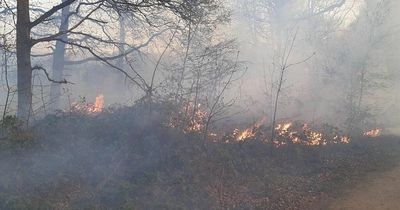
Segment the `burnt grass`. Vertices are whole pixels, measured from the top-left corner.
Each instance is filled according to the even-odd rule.
[[[300,145],[289,145],[279,148],[254,140],[241,143],[231,144],[204,142],[195,134],[189,135],[163,125],[164,117],[160,112],[153,113],[153,120],[143,120],[148,113],[139,108],[120,108],[94,116],[76,113],[64,113],[48,116],[36,124],[28,131],[11,127],[7,138],[0,139],[0,209],[170,209],[309,209],[323,197],[340,192],[342,188],[350,186],[363,178],[367,173],[387,170],[395,166],[400,154],[400,138],[387,136],[371,139],[353,136],[351,144],[308,147]]]

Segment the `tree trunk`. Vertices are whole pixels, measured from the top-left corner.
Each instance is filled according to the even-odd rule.
[[[125,17],[121,16],[119,22],[119,27],[120,31],[119,32],[119,40],[120,44],[119,49],[119,55],[121,55],[125,54],[125,48],[126,36],[125,23],[124,18]],[[118,60],[117,66],[120,68],[124,68],[125,58],[125,56],[121,56]]]
[[[273,116],[271,131],[271,142],[274,141],[276,133],[275,128],[276,120],[278,105],[279,97],[282,87],[284,80],[284,73],[286,69],[286,63],[282,68],[280,74],[280,78],[277,89],[274,103]]]
[[[16,42],[17,52],[17,79],[18,97],[17,116],[26,123],[28,123],[31,109],[32,99],[32,76],[31,57],[30,59],[32,45],[30,37],[31,28],[30,24],[29,5],[29,0],[17,0],[17,26],[16,30],[17,38]]]
[[[61,41],[57,41],[56,44],[54,53],[53,57],[52,72],[52,78],[57,81],[59,81],[63,80],[63,74],[65,62],[65,43]],[[61,104],[60,104],[62,92],[61,94],[61,85],[63,84],[57,83],[52,83],[50,87],[50,100],[49,105],[50,103],[51,111],[53,112],[56,110],[61,108]],[[62,9],[61,25],[60,23],[59,32],[68,30],[69,24],[68,16],[69,12],[69,6],[67,6]],[[65,34],[59,37],[59,38],[63,40],[65,40],[69,37]]]

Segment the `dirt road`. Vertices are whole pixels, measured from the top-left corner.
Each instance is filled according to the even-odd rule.
[[[398,166],[393,169],[389,171],[381,173],[374,173],[367,176],[365,180],[359,185],[347,190],[341,197],[334,199],[327,204],[323,209],[339,210],[400,210],[400,166]]]

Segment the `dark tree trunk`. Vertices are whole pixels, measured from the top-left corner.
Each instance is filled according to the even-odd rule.
[[[16,44],[17,50],[17,79],[18,97],[17,116],[22,120],[27,123],[29,119],[30,115],[32,100],[32,76],[31,57],[30,59],[32,45],[30,37],[31,28],[30,24],[29,5],[29,0],[17,0],[17,29],[16,27],[17,38]]]
[[[57,81],[59,81],[63,80],[63,74],[65,62],[65,43],[61,41],[57,41],[56,44],[54,53],[53,57],[52,72],[52,78]],[[50,101],[49,103],[51,108],[51,112],[61,108],[60,104],[62,92],[61,94],[61,85],[63,84],[57,83],[52,83],[50,87]],[[59,32],[68,30],[69,24],[68,16],[69,12],[69,6],[67,6],[62,9],[61,25],[60,23]],[[59,37],[59,38],[63,40],[65,40],[69,37],[65,34]]]

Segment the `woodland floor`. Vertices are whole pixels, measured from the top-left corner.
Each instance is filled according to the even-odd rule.
[[[384,136],[376,138],[354,137],[350,144],[343,144],[313,147],[298,145],[290,145],[280,148],[254,140],[232,144],[205,142],[201,141],[201,136],[185,134],[178,130],[163,126],[164,120],[144,122],[142,109],[125,108],[93,116],[82,115],[73,113],[57,116],[49,116],[36,124],[31,131],[21,131],[12,126],[7,130],[6,137],[0,140],[0,209],[72,209],[149,209],[153,210],[202,209],[260,210],[313,209],[399,209],[400,193],[400,138],[392,136]]]

